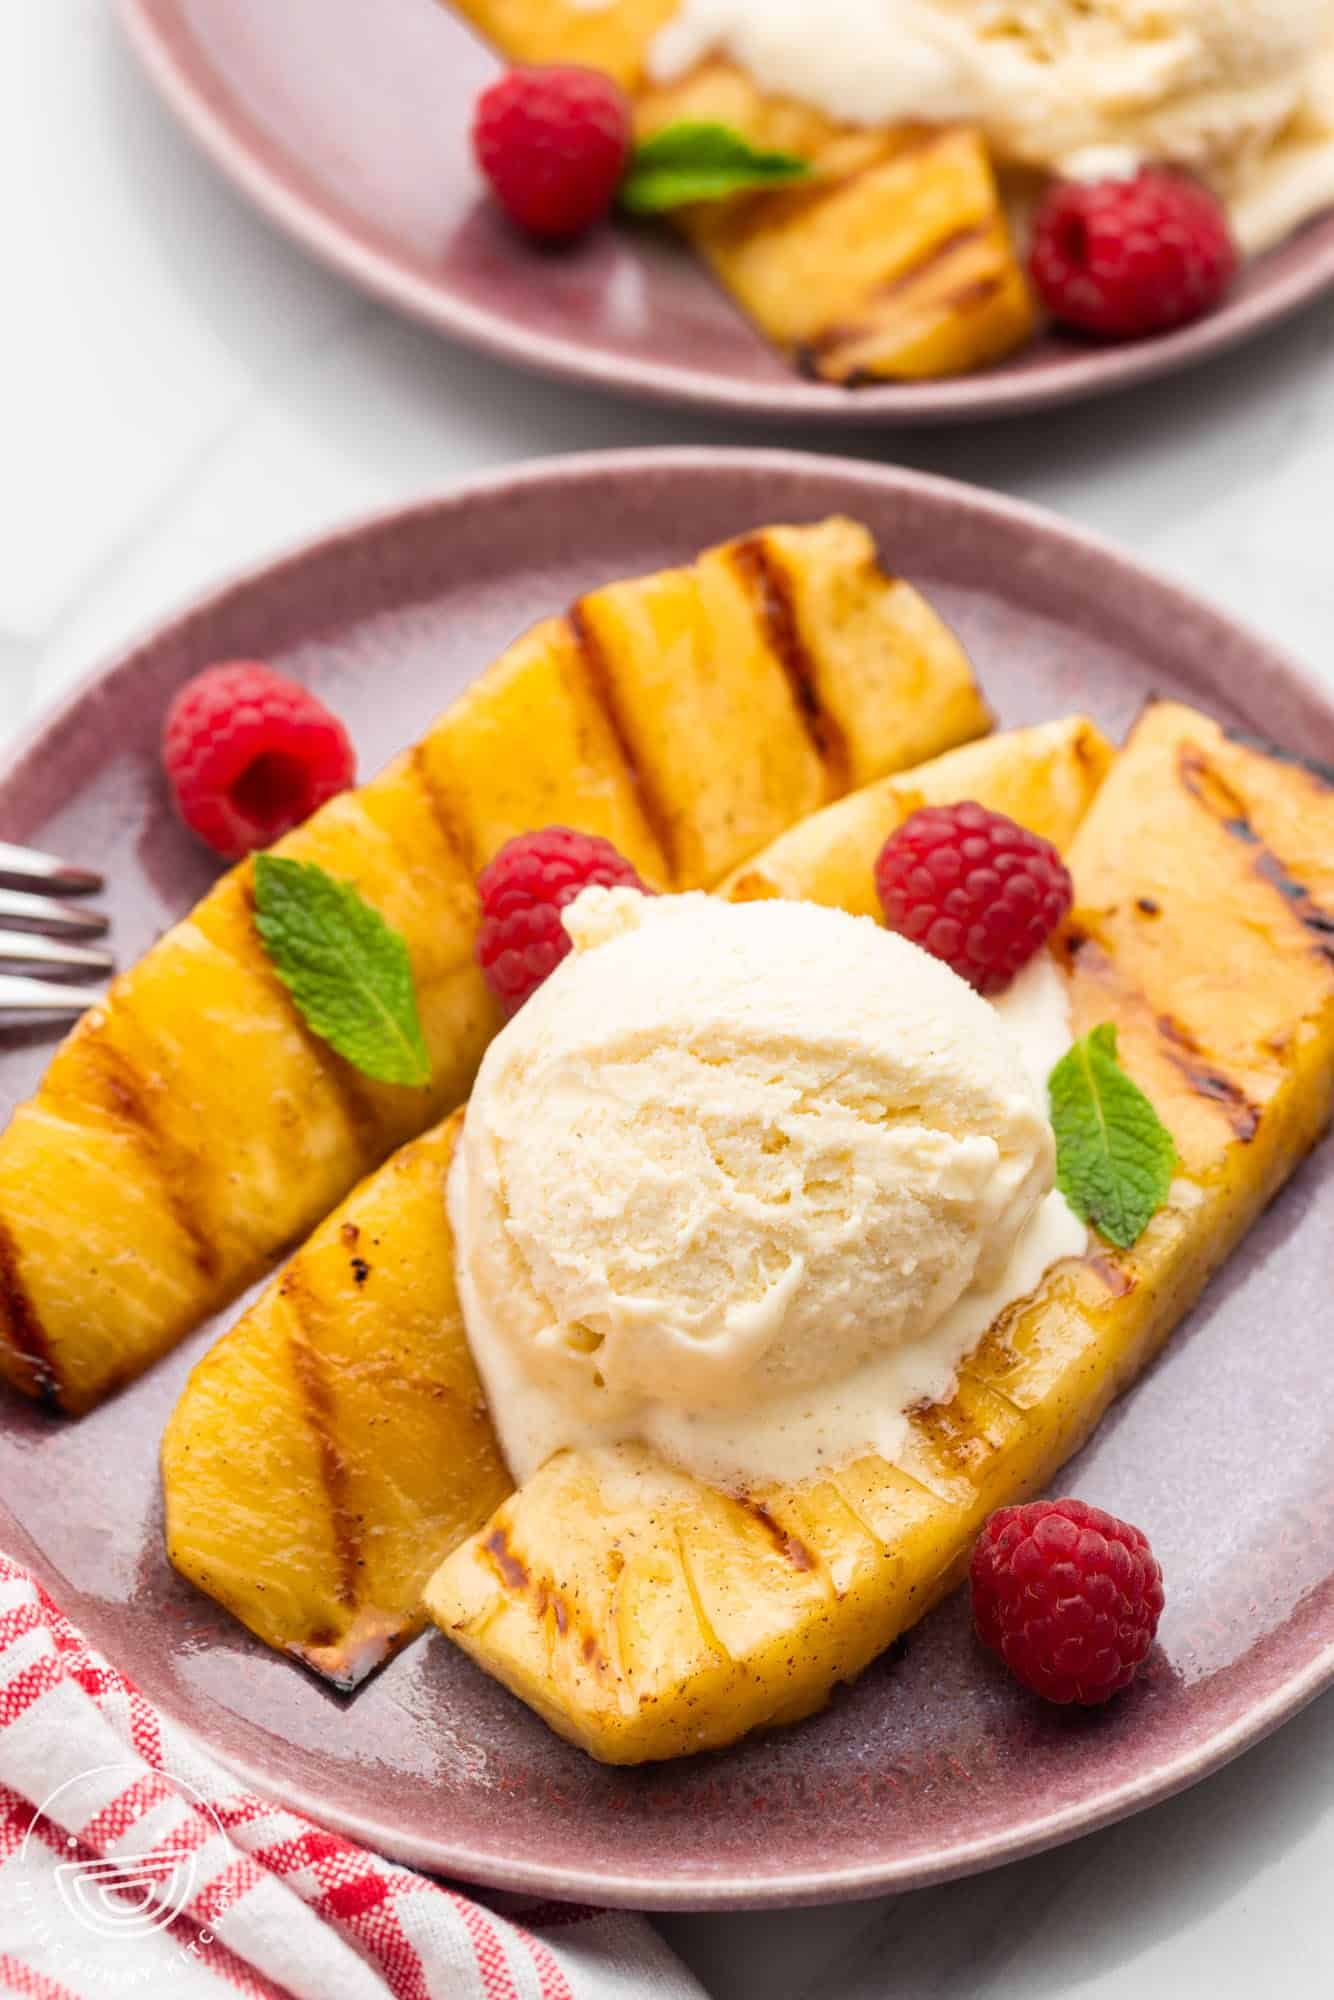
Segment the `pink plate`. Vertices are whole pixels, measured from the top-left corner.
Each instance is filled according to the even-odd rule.
[[[495,61],[439,0],[122,0],[123,17],[151,77],[199,143],[275,222],[356,283],[451,336],[543,373],[655,399],[740,413],[883,425],[975,419],[1051,406],[1151,378],[1228,348],[1308,301],[1334,282],[1334,215],[1318,222],[1250,268],[1224,308],[1191,328],[1157,339],[1107,349],[1049,336],[1008,364],[959,380],[847,390],[804,381],[754,333],[684,250],[661,231],[607,230],[576,250],[552,255],[524,245],[483,199],[466,141],[471,105]]]
[[[1328,1247],[1334,1220],[1334,1150],[1323,1148],[1263,1220],[1159,1364],[1109,1418],[1061,1484],[1144,1525],[1166,1566],[1168,1607],[1152,1673],[1104,1714],[1042,1710],[974,1649],[963,1602],[948,1603],[816,1720],[732,1751],[653,1770],[612,1772],[570,1749],[435,1633],[418,1641],[349,1699],[263,1647],[171,1571],[163,1556],[156,1454],[161,1428],[210,1327],[129,1390],[77,1425],[0,1399],[0,1544],[28,1562],[98,1645],[247,1778],[385,1851],[449,1875],[565,1897],[674,1908],[791,1904],[922,1885],[1062,1841],[1184,1788],[1266,1733],[1334,1679],[1334,1373],[1329,1364]],[[1150,690],[1181,695],[1311,756],[1334,760],[1334,707],[1266,643],[1101,544],[1026,508],[926,477],[786,454],[668,451],[549,462],[350,529],[234,582],[108,665],[10,757],[0,779],[0,831],[108,868],[117,948],[126,962],[204,889],[212,870],[169,813],[155,751],[161,712],[179,680],[217,656],[259,654],[314,684],[350,721],[366,771],[404,744],[515,633],[593,584],[687,559],[700,545],[764,524],[846,511],[869,522],[888,566],[919,581],[957,626],[1006,725],[1084,709],[1119,734]],[[0,1034],[0,1094],[8,1105],[33,1087],[50,1053],[49,1036]]]

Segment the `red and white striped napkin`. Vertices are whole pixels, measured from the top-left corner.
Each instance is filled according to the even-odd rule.
[[[306,2000],[659,2000],[702,2000],[700,1990],[641,1917],[549,1904],[501,1910],[384,1859],[265,1798],[244,1790],[94,1651],[25,1570],[0,1555],[0,1991],[41,2000],[116,2000],[122,1994],[189,2000],[232,1992]]]

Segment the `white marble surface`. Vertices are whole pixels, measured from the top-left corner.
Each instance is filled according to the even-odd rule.
[[[540,384],[449,348],[345,290],[273,234],[192,155],[118,47],[106,0],[0,0],[0,165],[9,285],[0,323],[0,731],[6,733],[129,635],[210,581],[329,522],[519,458],[607,444],[742,440],[756,433]],[[1320,2000],[1334,1992],[1334,1804],[1334,1697],[1227,1772],[1159,1811],[1051,1856],[975,1881],[886,1903],[817,1912],[672,1921],[666,1928],[717,2000],[1035,2000],[1055,1994],[1090,2000],[1250,2000],[1257,1982],[1288,2000]],[[1194,376],[1088,409],[966,432],[867,437],[860,449],[1019,493],[1108,533],[1266,629],[1334,681],[1330,490],[1334,437],[1334,300],[1257,345]],[[786,431],[780,443],[821,443]]]

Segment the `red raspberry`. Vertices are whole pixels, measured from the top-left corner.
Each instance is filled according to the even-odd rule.
[[[482,914],[476,945],[477,960],[490,987],[510,1015],[515,1012],[546,979],[572,947],[559,914],[588,885],[625,886],[649,893],[635,869],[608,840],[556,825],[510,839],[477,878]]]
[[[188,827],[225,859],[235,860],[278,839],[356,779],[355,751],[341,722],[309,690],[256,662],[238,661],[208,667],[188,681],[173,698],[164,727],[162,756],[178,812]]]
[[[611,208],[627,163],[632,137],[631,115],[627,97],[610,78],[585,68],[553,66],[513,69],[489,87],[477,102],[472,139],[480,167],[510,218],[535,237],[556,242],[574,237],[604,218]]]
[[[911,815],[887,840],[875,865],[876,886],[888,925],[945,962],[986,996],[1003,990],[1036,954],[1073,903],[1072,879],[1052,844],[1003,815],[968,801],[948,806],[923,808]]]
[[[1069,1498],[1003,1508],[990,1515],[975,1545],[971,1562],[972,1604],[977,1635],[1030,1690],[1055,1703],[1095,1706],[1129,1685],[1144,1662],[1156,1633],[1164,1602],[1161,1570],[1142,1531],[1078,1500]]]
[[[1238,255],[1224,211],[1209,189],[1187,175],[1161,168],[1144,168],[1132,177],[1091,183],[1057,182],[1050,187],[1036,211],[1030,266],[1034,284],[1051,317],[1089,333],[1113,339],[1161,333],[1200,317],[1218,303],[1237,269]]]

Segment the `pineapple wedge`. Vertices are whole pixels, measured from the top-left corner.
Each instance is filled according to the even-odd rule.
[[[605,1762],[632,1763],[726,1745],[758,1726],[794,1720],[821,1707],[838,1681],[853,1677],[957,1582],[984,1516],[1044,1485],[1168,1336],[1207,1280],[1328,1124],[1334,1087],[1334,789],[1322,776],[1230,740],[1210,719],[1164,702],[1147,710],[1077,833],[1069,856],[1079,903],[1063,939],[1078,1033],[1106,1019],[1118,1024],[1122,1056],[1177,1139],[1181,1172],[1167,1203],[1129,1253],[1100,1247],[1051,1271],[1035,1294],[1003,1314],[963,1368],[951,1403],[918,1409],[900,1464],[869,1457],[819,1481],[734,1495],[715,1492],[636,1445],[558,1454],[442,1565],[426,1589],[427,1610],[454,1640],[565,1736]],[[801,881],[791,842],[783,882],[788,891]]]
[[[573,63],[600,70],[633,92],[645,82],[645,60],[654,36],[677,12],[681,0],[610,0],[610,4],[591,6],[578,0],[451,0],[453,11],[468,19],[486,41],[516,63]]]
[[[742,70],[722,61],[709,61],[673,85],[653,87],[644,73],[649,46],[676,6],[657,0],[623,0],[592,10],[574,0],[458,0],[457,7],[499,51],[518,62],[578,61],[607,72],[636,94],[637,128],[643,137],[677,121],[719,122],[744,134],[757,148],[787,151],[810,162],[815,178],[809,185],[694,206],[676,216],[683,233],[756,327],[813,377],[846,385],[872,380],[940,377],[987,365],[1027,342],[1035,328],[1034,311],[984,143],[972,128],[905,126],[877,132],[839,126],[803,104],[765,96]]]
[[[323,1223],[262,1299],[198,1364],[164,1434],[161,1455],[168,1555],[179,1569],[266,1639],[347,1688],[355,1685],[417,1627],[404,1618],[441,1553],[475,1530],[511,1489],[463,1332],[442,1188],[461,1113],[400,1151]]]
[[[1089,720],[1078,716],[994,736],[944,755],[915,769],[864,787],[803,820],[726,879],[718,892],[736,902],[785,897],[805,900],[882,920],[874,879],[874,863],[887,837],[920,808],[974,798],[1041,833],[1064,852],[1114,761],[1115,750]]]
[[[352,882],[407,937],[433,1070],[430,1087],[415,1091],[372,1084],[308,1033],[254,935],[249,867],[235,869],[80,1022],[0,1141],[0,1373],[22,1391],[75,1414],[133,1376],[257,1276],[387,1154],[462,1100],[498,1017],[473,961],[477,871],[508,836],[561,821],[609,836],[654,885],[709,886],[795,820],[855,785],[982,734],[991,724],[960,645],[912,588],[880,572],[869,533],[852,521],[832,519],[810,527],[756,532],[703,555],[693,566],[602,588],[514,644],[407,754],[362,789],[335,799],[278,847]]]
[[[300,1658],[344,1687],[351,1687],[423,1624],[422,1587],[443,1557],[483,1522],[510,1489],[479,1398],[457,1304],[442,1185],[452,1139],[452,1121],[396,1155],[323,1224],[236,1325],[195,1367],[166,1430],[162,1458],[168,1555],[176,1567],[271,1645]],[[1014,814],[1064,848],[1092,799],[1111,753],[1090,723],[1077,719],[990,738],[914,771],[896,805],[906,812],[917,799],[971,797]],[[886,820],[882,785],[865,792],[869,827]],[[874,848],[857,863],[847,849],[848,885],[869,877]]]
[[[740,131],[758,148],[788,151],[810,162],[814,179],[795,187],[686,208],[676,218],[683,234],[751,321],[810,377],[846,386],[886,379],[937,379],[990,365],[1024,344],[1034,333],[1035,315],[1027,282],[1015,254],[994,173],[982,137],[971,128],[904,126],[877,132],[840,128],[800,105],[764,97],[745,74],[727,64],[711,62],[677,84],[645,92],[638,104],[638,127],[646,135],[677,121],[719,122]]]

